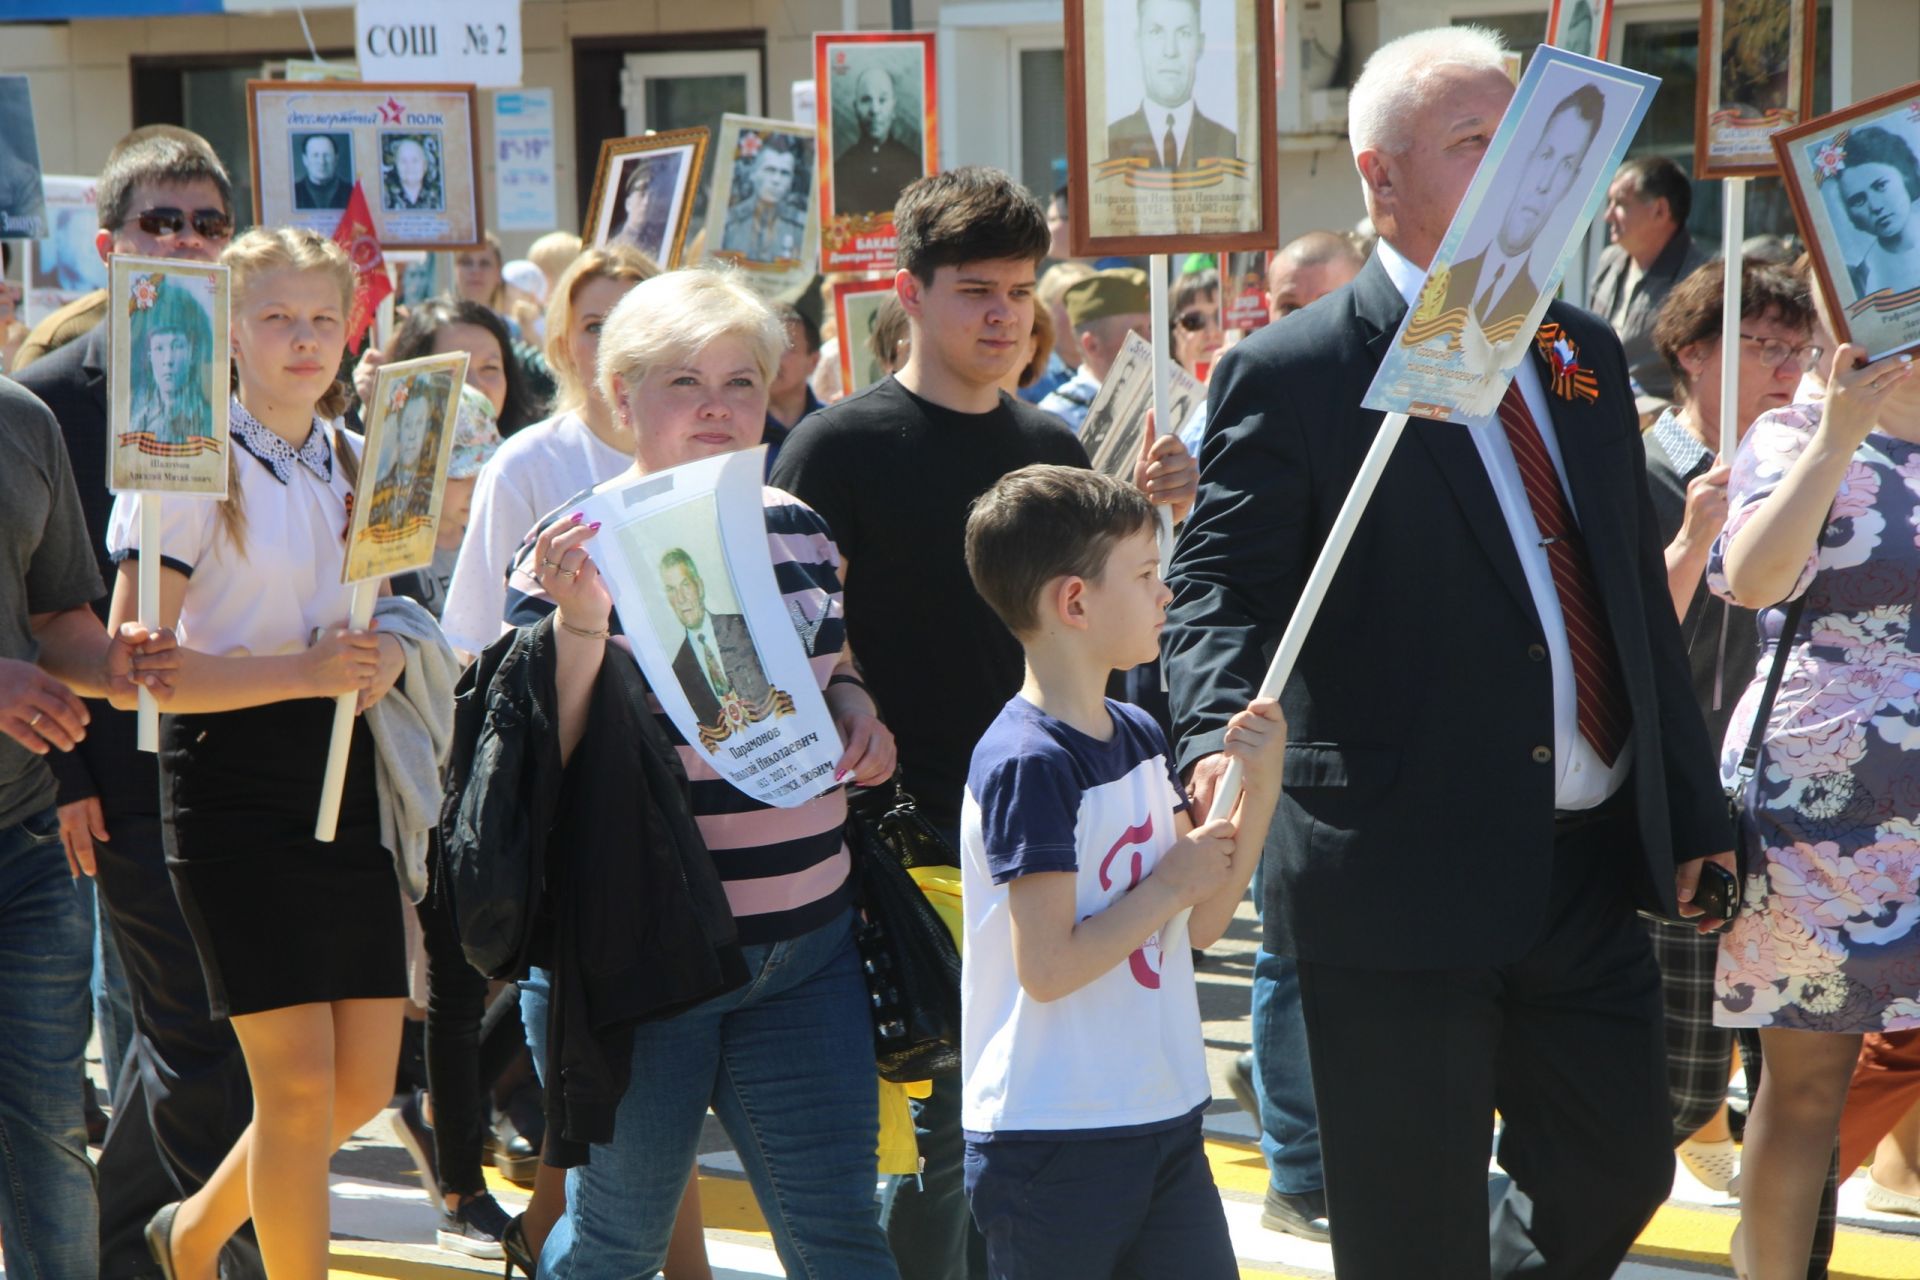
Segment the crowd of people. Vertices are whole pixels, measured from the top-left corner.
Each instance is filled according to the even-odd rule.
[[[1381,416],[1359,405],[1514,92],[1498,39],[1466,26],[1414,33],[1377,50],[1352,88],[1349,116],[1368,234],[1310,231],[1269,255],[1264,328],[1224,324],[1222,275],[1200,262],[1171,281],[1170,329],[1154,334],[1142,264],[1072,258],[1064,191],[1045,204],[998,170],[960,167],[904,186],[894,290],[868,334],[834,333],[822,290],[771,303],[728,270],[665,269],[623,239],[596,248],[557,232],[511,263],[491,234],[375,348],[348,351],[354,264],[324,236],[235,223],[230,177],[205,140],[166,125],[130,133],[100,173],[98,251],[228,266],[234,375],[225,499],[164,504],[106,489],[108,329],[104,291],[22,333],[0,397],[0,1026],[0,1228],[9,1275],[299,1279],[327,1274],[329,1158],[388,1106],[452,1249],[543,1277],[707,1276],[695,1151],[709,1109],[731,1137],[788,1275],[850,1280],[1238,1274],[1200,1134],[1210,1098],[1193,970],[1251,888],[1263,923],[1250,1004],[1251,1042],[1225,1083],[1260,1125],[1267,1228],[1330,1244],[1341,1277],[1609,1276],[1685,1167],[1742,1204],[1731,1260],[1743,1280],[1824,1275],[1837,1184],[1869,1159],[1867,1203],[1920,1217],[1920,828],[1911,588],[1920,572],[1920,378],[1833,341],[1804,260],[1754,244],[1741,271],[1738,350],[1722,349],[1725,266],[1689,237],[1690,182],[1668,159],[1634,158],[1612,178],[1590,308],[1547,308],[1597,381],[1593,398],[1549,395],[1547,366],[1525,359],[1496,415],[1418,424],[1387,468],[1283,694],[1260,696],[1265,668]],[[597,565],[587,499],[685,463],[766,445],[765,531],[781,598],[843,744],[832,789],[790,809],[762,804],[719,776],[645,682]],[[963,882],[962,1061],[910,1104],[917,1156],[876,1195],[882,1123],[850,822],[863,792],[909,805]],[[433,564],[392,580],[368,628],[350,628],[341,570],[375,368],[451,351],[470,357]],[[1192,418],[1145,438],[1129,480],[1094,472],[1077,434],[1130,334],[1158,343],[1211,391]],[[358,706],[336,839],[312,835],[333,706]],[[479,909],[449,891],[451,844],[538,873]],[[486,908],[531,922],[503,983],[476,969],[469,923]],[[99,1027],[113,1114],[93,1156],[81,1055]],[[690,636],[719,634],[693,563],[675,566],[673,605]],[[131,709],[143,689],[164,709],[159,754],[137,751]],[[486,1190],[487,1159],[534,1191],[514,1218]],[[843,395],[839,346],[863,347],[883,376]],[[395,817],[424,798],[450,817],[414,842]],[[1704,876],[1734,883],[1731,920],[1703,921]],[[159,557],[160,598],[141,624],[140,557]],[[1182,527],[1170,564],[1159,563],[1157,508]],[[1239,802],[1211,816],[1232,764]]]

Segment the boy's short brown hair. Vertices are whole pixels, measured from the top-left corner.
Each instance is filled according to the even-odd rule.
[[[1048,583],[1065,575],[1097,580],[1115,543],[1153,525],[1152,505],[1137,489],[1115,477],[1089,469],[1037,463],[1009,473],[973,503],[966,527],[965,559],[975,588],[1016,636],[1030,635],[1039,629],[1041,593]]]
[[[925,284],[931,284],[939,267],[979,262],[1023,259],[1038,265],[1052,246],[1045,211],[1027,191],[1001,170],[983,166],[965,166],[921,178],[905,188],[894,209],[897,264]]]

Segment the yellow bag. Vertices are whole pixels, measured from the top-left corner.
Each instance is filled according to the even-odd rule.
[[[920,1172],[920,1161],[908,1098],[927,1098],[931,1093],[931,1081],[895,1084],[882,1080],[879,1084],[880,1117],[878,1153],[879,1173],[916,1175]],[[908,873],[919,886],[959,946],[962,940],[961,881],[958,869],[940,866],[908,868]]]
[[[934,865],[907,868],[908,874],[918,885],[949,930],[957,947],[963,948],[963,923],[961,877],[957,868]]]

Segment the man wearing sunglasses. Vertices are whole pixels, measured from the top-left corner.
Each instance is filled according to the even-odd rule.
[[[155,757],[135,750],[135,716],[90,700],[90,731],[76,751],[49,756],[57,778],[61,835],[73,871],[94,877],[104,921],[117,943],[132,998],[133,1026],[124,1062],[107,1064],[117,1106],[99,1164],[101,1276],[145,1276],[153,1270],[142,1232],[155,1210],[202,1185],[245,1128],[252,1108],[242,1059],[229,1023],[209,1019],[207,993],[185,924],[166,873],[159,829]],[[216,260],[232,236],[230,178],[201,137],[173,126],[151,126],[128,135],[111,153],[97,184],[97,252],[197,261]],[[57,312],[33,335],[40,349],[23,352],[17,380],[54,410],[80,491],[82,515],[104,577],[113,570],[104,555],[104,533],[113,498],[105,486],[108,431],[106,297],[104,289]],[[264,1276],[249,1232],[228,1250],[223,1273],[229,1279]]]

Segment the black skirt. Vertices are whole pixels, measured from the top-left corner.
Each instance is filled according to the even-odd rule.
[[[408,993],[401,901],[391,855],[381,846],[373,743],[363,718],[355,724],[335,842],[313,839],[334,706],[332,699],[303,699],[228,712],[163,716],[160,767],[164,847],[171,879],[205,975],[213,1017],[242,1015],[308,1003],[363,998],[400,998]]]

